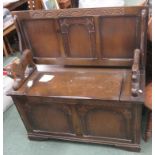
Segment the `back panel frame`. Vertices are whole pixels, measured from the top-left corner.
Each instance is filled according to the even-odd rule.
[[[148,10],[147,7],[113,7],[109,8],[103,8],[81,9],[74,9],[52,10],[48,11],[42,10],[15,12],[12,13],[16,16],[16,23],[17,29],[21,39],[21,51],[27,48],[32,50],[33,56],[35,63],[40,64],[53,64],[75,66],[82,66],[123,67],[130,67],[133,63],[133,53],[136,48],[141,49],[141,68],[144,68],[145,64],[146,50],[146,41],[147,19]]]

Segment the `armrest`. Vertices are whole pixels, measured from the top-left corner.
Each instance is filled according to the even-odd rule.
[[[132,89],[131,87],[132,96],[136,97],[137,95],[138,97],[140,85],[140,49],[135,49],[134,52],[134,58],[132,68]]]
[[[13,89],[16,90],[21,87],[21,86],[24,82],[36,68],[35,63],[34,64],[32,55],[31,51],[29,49],[25,49],[23,53],[21,59],[17,62],[12,63],[8,69],[6,70],[9,72],[9,76],[14,79]]]

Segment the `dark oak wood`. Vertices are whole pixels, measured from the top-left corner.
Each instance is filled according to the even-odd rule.
[[[142,55],[141,63],[145,64],[145,58],[143,58],[143,54],[145,57],[145,41],[143,36],[145,36],[146,25],[145,21],[147,17],[145,14],[147,14],[147,10],[140,8],[142,9],[137,9],[137,7],[129,8],[128,6],[127,8],[123,8],[85,9],[68,9],[48,11],[45,12],[36,10],[36,11],[19,12],[13,13],[18,16],[18,20],[20,20],[19,25],[23,43],[23,51],[25,48],[32,49],[34,58],[36,63],[47,64],[54,64],[69,65],[80,66],[78,65],[87,66],[127,66],[131,67],[135,48],[140,48]]]
[[[140,151],[141,112],[141,108],[144,101],[145,73],[146,38],[147,20],[147,16],[148,12],[146,7],[115,7],[113,8],[74,9],[43,11],[34,11],[14,12],[19,37],[21,38],[20,42],[21,52],[25,49],[30,49],[31,53],[31,62],[35,67],[33,73],[27,77],[17,89],[13,89],[7,92],[12,97],[26,128],[30,139],[41,140],[56,139],[104,144],[118,147],[133,151]],[[51,76],[51,80],[40,81],[45,76]],[[23,77],[25,69],[19,69]],[[23,58],[21,64],[28,59]],[[26,64],[30,64],[29,60]],[[12,68],[15,73],[17,72]]]

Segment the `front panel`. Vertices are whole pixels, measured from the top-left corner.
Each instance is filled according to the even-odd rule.
[[[124,140],[130,142],[134,141],[133,132],[134,128],[133,119],[134,121],[133,114],[133,108],[131,104],[126,104],[124,105],[118,102],[114,103],[114,102],[103,101],[102,103],[100,102],[91,102],[87,104],[82,103],[84,104],[79,105],[78,112],[80,117],[81,123],[82,121],[83,133],[84,137],[86,137],[98,139],[106,139],[110,141],[119,141]]]
[[[52,101],[45,98],[27,97],[29,98],[17,97],[19,98],[14,98],[15,103],[18,110],[22,117],[23,117],[24,123],[28,131],[28,133],[39,133],[54,134],[54,135],[58,134],[63,135],[74,136],[75,134],[75,130],[73,129],[72,116],[71,108],[69,104],[55,101],[56,102],[50,102]]]
[[[117,102],[106,101],[80,100],[54,99],[39,97],[27,97],[27,99],[22,97],[14,97],[15,104],[20,114],[29,133],[40,134],[49,134],[55,136],[60,136],[58,135],[65,136],[74,137],[78,136],[80,138],[85,139],[96,140],[100,142],[104,141],[111,142],[119,142],[132,143],[139,142],[139,133],[140,125],[139,128],[136,124],[140,124],[140,111],[141,105],[133,105],[133,103],[123,103],[116,101]]]

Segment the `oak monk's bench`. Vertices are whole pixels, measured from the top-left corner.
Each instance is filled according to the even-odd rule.
[[[109,8],[75,9],[44,11],[46,10],[13,12],[16,22],[16,26],[20,42],[20,48],[22,52],[22,57],[20,61],[12,64],[9,71],[14,80],[13,88],[6,94],[11,96],[27,130],[29,139],[41,140],[56,139],[111,145],[133,151],[140,151],[141,115],[141,110],[144,100],[145,72],[146,43],[147,17],[148,11],[146,7],[113,7]]]

